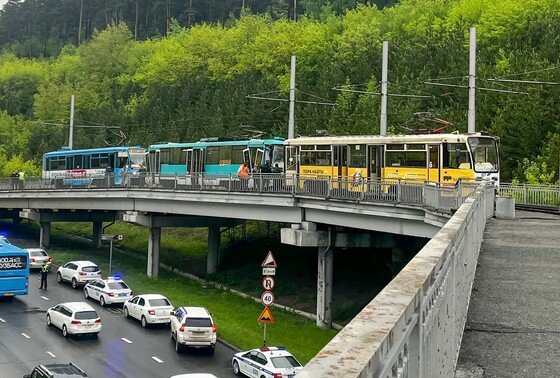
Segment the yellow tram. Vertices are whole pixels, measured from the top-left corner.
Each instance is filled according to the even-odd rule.
[[[438,134],[371,136],[332,136],[302,137],[285,140],[285,173],[290,174],[298,174],[302,178],[336,178],[380,180],[409,180],[419,182],[429,182],[447,185],[454,185],[460,180],[469,181],[492,180],[499,186],[499,171],[498,138],[479,133],[464,134],[454,133]]]

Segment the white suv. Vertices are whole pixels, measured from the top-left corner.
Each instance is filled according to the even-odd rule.
[[[175,342],[176,353],[180,353],[184,346],[194,347],[198,348],[207,347],[212,355],[214,351],[217,339],[216,326],[209,311],[202,307],[180,307],[171,313],[170,323],[171,329],[171,337]]]
[[[72,261],[60,267],[57,272],[57,281],[60,283],[64,281],[68,281],[71,282],[72,288],[76,289],[80,285],[84,285],[87,283],[96,279],[101,279],[101,272],[98,266],[92,262],[88,261]]]
[[[59,304],[47,310],[46,320],[47,326],[55,326],[61,329],[64,337],[67,337],[72,334],[91,334],[96,335],[100,332],[102,327],[100,318],[96,311],[88,304],[84,302],[68,302]]]

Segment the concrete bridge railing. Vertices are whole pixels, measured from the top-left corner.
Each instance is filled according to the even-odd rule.
[[[486,220],[493,215],[494,187],[481,185],[461,206],[449,221],[407,265],[389,285],[380,293],[327,345],[308,363],[298,377],[453,377],[463,333],[478,256]]]

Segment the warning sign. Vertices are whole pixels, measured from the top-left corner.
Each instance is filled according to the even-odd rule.
[[[272,251],[269,251],[261,266],[264,268],[276,268],[277,266],[276,262],[272,253]]]
[[[263,311],[259,317],[258,320],[259,323],[264,324],[271,324],[275,322],[275,321],[270,310],[270,307],[267,306]]]

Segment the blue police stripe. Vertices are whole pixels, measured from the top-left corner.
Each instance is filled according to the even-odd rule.
[[[255,364],[251,359],[249,359],[242,357],[235,357],[237,358],[244,361],[247,364],[258,369],[259,370],[267,374],[273,375],[273,372],[267,370],[259,365]]]

